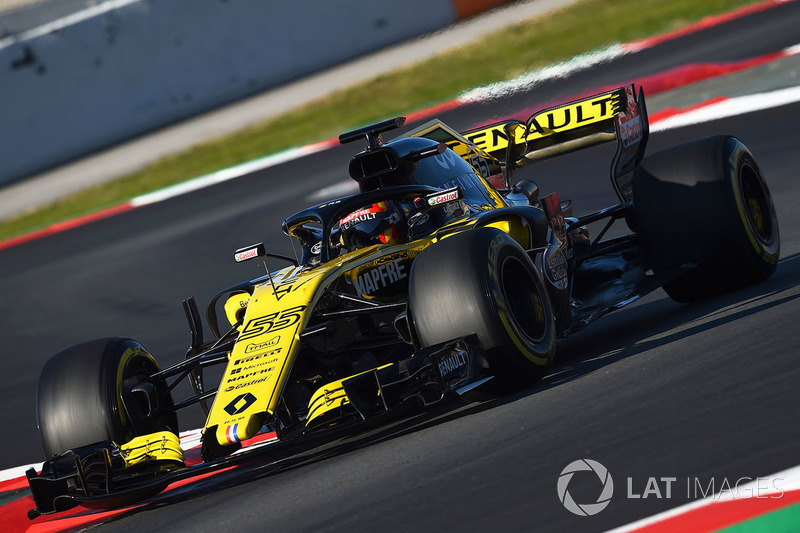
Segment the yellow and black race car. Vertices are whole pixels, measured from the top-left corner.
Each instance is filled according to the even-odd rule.
[[[454,396],[478,400],[527,387],[545,375],[555,356],[556,340],[662,286],[676,301],[694,301],[766,279],[775,269],[779,254],[778,224],[768,188],[753,156],[740,141],[728,135],[701,139],[643,158],[649,132],[643,93],[628,86],[537,112],[525,122],[511,120],[460,133],[435,120],[384,143],[381,134],[403,126],[404,118],[392,119],[340,135],[340,143],[365,140],[367,147],[349,160],[349,172],[361,192],[300,211],[284,220],[283,231],[300,246],[299,258],[274,255],[260,243],[236,250],[234,260],[286,261],[287,267],[222,290],[208,305],[207,321],[214,338],[207,341],[194,298],[183,302],[193,339],[184,361],[163,370],[139,342],[120,337],[95,340],[68,348],[52,356],[42,371],[37,394],[37,415],[46,461],[40,474],[27,473],[36,506],[29,516],[61,511],[77,505],[116,506],[147,497],[175,481],[260,453],[286,453]],[[620,203],[579,218],[555,193],[541,198],[535,182],[515,180],[515,170],[528,163],[607,141],[617,142],[610,175]],[[201,464],[186,467],[178,436],[177,410],[196,404],[205,408]],[[280,442],[248,451],[240,444],[264,432],[275,432]],[[219,385],[206,389],[202,369],[214,365],[225,366]],[[196,394],[176,402],[171,391],[186,378]],[[627,224],[629,232],[603,239],[613,223]],[[586,225],[606,222],[592,239]],[[217,307],[223,308],[228,325],[221,329]]]

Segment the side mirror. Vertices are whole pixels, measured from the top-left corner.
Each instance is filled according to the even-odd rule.
[[[537,205],[539,197],[539,187],[535,182],[528,180],[523,180],[515,184],[511,192],[514,194],[520,194],[527,198],[530,205]]]

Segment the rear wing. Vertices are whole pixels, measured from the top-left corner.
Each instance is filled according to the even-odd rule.
[[[637,97],[633,84],[535,112],[527,121],[508,120],[457,133],[439,121],[432,121],[414,130],[406,135],[427,137],[447,144],[489,180],[501,171],[505,188],[512,188],[514,169],[531,163],[610,141],[617,140],[617,149],[611,165],[612,182],[621,201],[626,202],[632,199],[631,182],[634,170],[643,157],[649,133],[644,94],[640,87]]]

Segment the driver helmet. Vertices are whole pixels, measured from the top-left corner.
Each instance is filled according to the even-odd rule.
[[[350,251],[375,244],[396,244],[404,241],[407,230],[406,222],[401,211],[391,203],[383,201],[366,206],[351,213],[339,221],[340,238],[342,245]]]

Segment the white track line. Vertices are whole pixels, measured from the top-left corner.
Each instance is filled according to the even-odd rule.
[[[655,132],[678,128],[764,110],[794,103],[800,101],[800,85],[788,88],[767,92],[732,98],[697,109],[666,118],[651,125],[650,130]]]
[[[42,462],[15,467],[14,467],[0,471],[0,482],[8,481],[13,479],[20,478],[25,476],[25,472],[31,468],[35,468],[38,472],[42,466]]]
[[[109,0],[97,5],[93,5],[82,10],[40,26],[0,40],[0,49],[10,46],[17,42],[25,41],[56,32],[61,29],[78,23],[134,3],[140,2],[140,0]]]
[[[530,89],[546,81],[558,79],[564,79],[578,72],[586,70],[600,64],[610,62],[631,52],[624,45],[616,44],[576,56],[572,59],[529,72],[511,80],[493,83],[485,86],[472,89],[461,94],[457,99],[462,104],[481,102],[510,96],[518,92]]]
[[[130,203],[134,208],[159,202],[182,195],[249,174],[295,160],[327,148],[330,143],[318,143],[290,149],[221,170],[146,194],[131,199]]]
[[[347,179],[326,187],[322,188],[308,196],[308,200],[315,201],[321,201],[331,198],[335,198],[355,194],[358,192],[358,185],[353,179]]]

